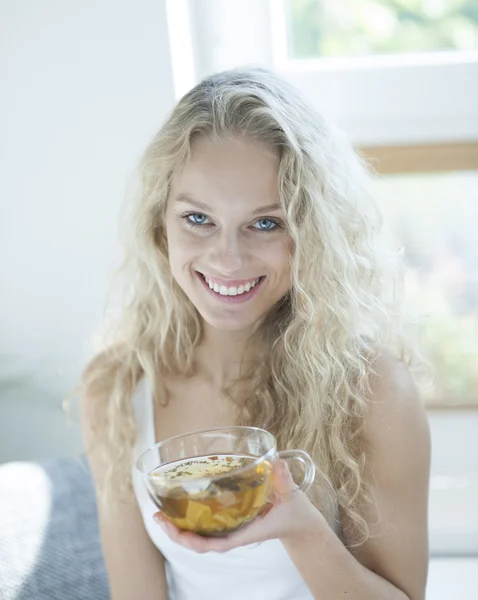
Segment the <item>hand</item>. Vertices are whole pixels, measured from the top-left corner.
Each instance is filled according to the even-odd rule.
[[[172,540],[194,551],[201,553],[212,551],[217,552],[225,552],[237,547],[277,538],[284,540],[296,539],[309,533],[314,527],[319,529],[326,524],[326,520],[294,482],[286,462],[282,460],[274,462],[273,471],[274,501],[267,513],[255,519],[249,524],[236,531],[221,537],[204,537],[189,531],[183,531],[175,526],[159,512],[154,514],[154,518]]]

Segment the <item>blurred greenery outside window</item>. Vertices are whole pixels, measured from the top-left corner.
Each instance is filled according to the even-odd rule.
[[[436,379],[434,389],[426,399],[427,406],[453,405],[478,406],[478,245],[477,241],[478,217],[478,172],[456,171],[458,172],[396,175],[376,178],[373,183],[375,196],[380,205],[384,218],[385,227],[403,249],[406,263],[410,268],[405,281],[406,305],[412,315],[421,315],[419,332],[423,348],[434,366]]]
[[[288,43],[288,54],[291,59],[301,59],[344,56],[362,56],[374,54],[390,54],[461,50],[466,51],[478,49],[478,0],[285,0]]]

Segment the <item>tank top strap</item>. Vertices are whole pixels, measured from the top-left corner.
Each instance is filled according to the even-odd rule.
[[[138,383],[132,397],[132,404],[136,427],[135,454],[138,456],[150,447],[154,445],[155,441],[154,429],[154,409],[151,388],[145,374],[141,379]]]

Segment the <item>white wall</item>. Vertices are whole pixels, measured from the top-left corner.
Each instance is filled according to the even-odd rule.
[[[59,401],[75,383],[88,352],[90,337],[101,318],[105,296],[107,274],[119,255],[116,238],[118,208],[124,198],[125,184],[140,153],[173,104],[174,98],[164,0],[101,0],[62,0],[0,0],[0,198],[0,461],[63,454],[80,448],[77,429],[66,429]]]

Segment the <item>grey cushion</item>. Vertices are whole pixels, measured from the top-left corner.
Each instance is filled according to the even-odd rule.
[[[109,596],[108,585],[100,545],[94,491],[86,459],[63,458],[39,462],[13,462],[0,465],[0,600],[107,600]]]

